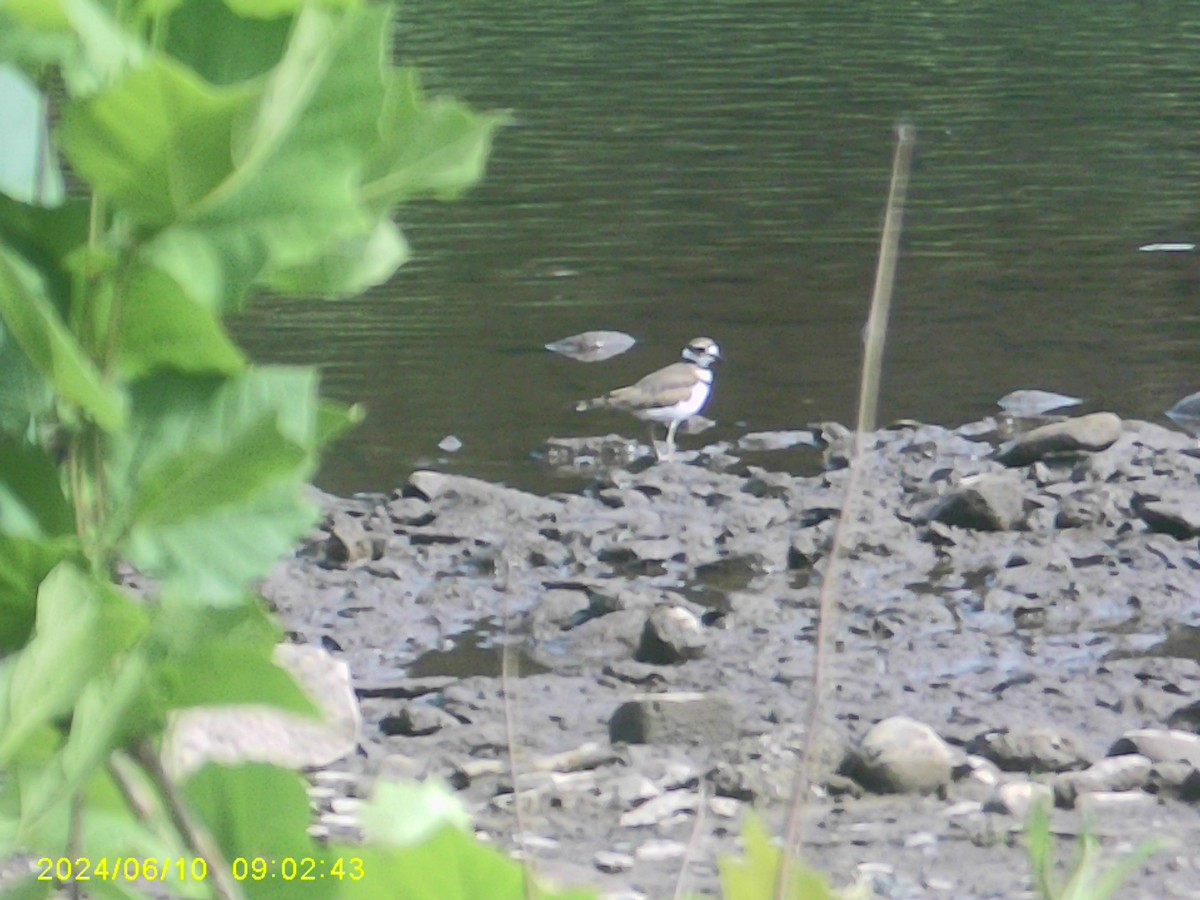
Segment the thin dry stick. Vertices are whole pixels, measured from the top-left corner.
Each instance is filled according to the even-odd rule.
[[[512,692],[512,675],[517,673],[518,663],[513,653],[509,636],[509,594],[511,583],[509,564],[502,548],[499,557],[499,564],[502,569],[502,612],[501,685],[505,739],[510,779],[513,786],[513,800],[514,820],[517,831],[516,842],[521,850],[520,859],[522,870],[522,885],[525,900],[535,900],[535,890],[532,867],[528,857],[525,826],[521,805],[521,794],[519,786],[516,758],[515,730],[513,724],[512,710],[515,702]]]
[[[814,676],[808,713],[804,751],[794,779],[784,846],[776,876],[774,900],[786,900],[791,859],[798,846],[802,815],[810,785],[812,764],[819,747],[820,715],[824,697],[828,636],[833,627],[834,609],[833,598],[840,580],[840,569],[846,523],[853,517],[852,503],[856,497],[863,434],[875,428],[884,346],[906,193],[916,131],[908,124],[897,127],[897,141],[876,277],[865,335],[864,359],[860,379],[860,397],[854,438],[839,516],[835,526],[818,601],[818,618],[814,652]]]
[[[680,864],[679,873],[671,900],[682,900],[686,884],[688,867],[699,841],[705,817],[705,810],[707,803],[707,797],[702,783],[699,789],[699,798],[695,820]]]
[[[243,900],[244,896],[219,848],[205,828],[194,821],[183,800],[164,768],[157,752],[148,741],[139,741],[134,746],[132,756],[151,779],[166,804],[166,809],[174,827],[184,840],[191,851],[205,860],[215,896],[220,900]],[[124,792],[128,797],[133,795],[132,789],[127,786]]]

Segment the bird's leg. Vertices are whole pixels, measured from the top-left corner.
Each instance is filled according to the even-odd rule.
[[[657,460],[661,461],[662,458],[659,452],[658,444],[655,438],[655,433],[654,424],[652,421],[648,423],[649,438],[650,446],[654,455]]]
[[[675,448],[674,439],[676,430],[681,420],[676,419],[671,421],[668,427],[667,436],[667,460],[673,457]]]

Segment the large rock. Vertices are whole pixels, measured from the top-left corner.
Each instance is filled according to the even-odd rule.
[[[635,654],[635,661],[643,663],[661,665],[679,664],[702,656],[708,644],[703,627],[698,617],[684,607],[661,605],[652,610],[645,623],[639,646]]]
[[[973,741],[968,750],[992,761],[1002,770],[1028,772],[1061,772],[1084,769],[1091,761],[1074,736],[1060,729],[1043,726],[1034,727],[1006,729],[984,732]]]
[[[481,479],[426,470],[411,473],[405,493],[409,497],[413,493],[426,500],[452,499],[472,501],[480,505],[498,506],[508,513],[530,518],[551,515],[562,509],[562,503],[527,492],[504,486],[492,484]]]
[[[1133,497],[1132,508],[1145,523],[1150,530],[1184,540],[1200,535],[1200,499],[1194,491],[1173,491],[1165,492],[1160,495],[1138,494]]]
[[[1194,768],[1200,769],[1200,735],[1175,730],[1159,729],[1137,729],[1126,733],[1111,746],[1108,756],[1117,756],[1133,753],[1140,754],[1155,762],[1185,762]]]
[[[1152,760],[1138,753],[1103,758],[1084,770],[1064,773],[1056,778],[1053,785],[1056,798],[1061,806],[1074,806],[1081,795],[1139,790],[1147,784],[1152,768]]]
[[[958,487],[937,501],[928,514],[929,520],[956,527],[982,531],[1007,531],[1019,526],[1024,512],[1024,485],[1020,478],[1010,473],[985,473],[964,480]]]
[[[1120,417],[1110,412],[1099,412],[1036,428],[1018,437],[1004,447],[996,458],[1002,464],[1012,467],[1025,466],[1044,458],[1102,451],[1114,443],[1121,437],[1122,423]]]
[[[721,743],[737,730],[737,718],[734,705],[728,697],[701,693],[681,692],[641,695],[623,704],[614,712],[609,724],[611,741],[638,744],[692,744],[713,745]]]
[[[275,648],[275,663],[287,670],[317,705],[321,718],[309,717],[268,706],[250,704],[190,708],[173,717],[163,748],[164,766],[173,779],[182,779],[210,761],[224,766],[256,761],[293,769],[314,768],[332,763],[354,752],[359,742],[362,717],[351,682],[349,666],[317,646],[282,644]]]
[[[869,730],[843,770],[868,789],[881,793],[929,793],[945,787],[950,783],[956,758],[953,750],[930,726],[904,716],[895,716],[883,720]]]

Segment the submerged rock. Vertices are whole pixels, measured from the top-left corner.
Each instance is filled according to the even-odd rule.
[[[584,362],[593,362],[606,360],[627,351],[636,343],[636,339],[624,332],[604,330],[597,330],[580,333],[544,344],[546,350]]]
[[[1032,389],[1011,391],[996,402],[1001,409],[1013,416],[1026,417],[1040,416],[1046,413],[1059,409],[1078,405],[1084,401],[1080,398],[1041,390]]]

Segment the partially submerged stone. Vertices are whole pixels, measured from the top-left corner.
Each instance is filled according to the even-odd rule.
[[[1165,411],[1165,415],[1183,429],[1194,435],[1200,434],[1200,392],[1188,395],[1180,400],[1169,409]]]
[[[594,330],[573,335],[545,344],[546,349],[558,354],[584,362],[603,361],[625,352],[636,343],[636,339],[624,332],[605,330]]]
[[[1040,390],[1014,390],[999,399],[997,403],[1000,408],[1011,415],[1021,417],[1036,417],[1055,410],[1077,405],[1083,402],[1082,398]]]

